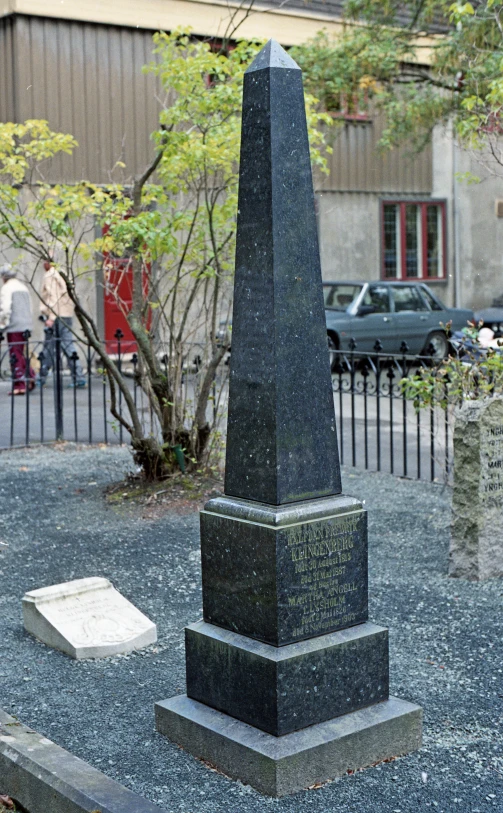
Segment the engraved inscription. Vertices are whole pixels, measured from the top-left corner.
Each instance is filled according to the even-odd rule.
[[[285,599],[292,639],[301,639],[357,623],[366,619],[366,541],[362,532],[364,523],[363,512],[353,513],[290,528],[287,533],[286,556],[291,577]]]
[[[151,626],[151,622],[118,593],[111,589],[97,591],[89,595],[70,595],[41,605],[40,609],[74,646],[93,646],[122,643],[139,634]]]
[[[483,502],[489,507],[503,507],[503,427],[489,427],[481,425],[481,489]]]

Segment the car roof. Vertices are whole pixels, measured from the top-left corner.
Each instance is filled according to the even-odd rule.
[[[420,284],[424,284],[424,280],[408,280],[404,281],[386,280],[323,280],[323,285],[331,285],[335,284],[354,285],[374,284],[385,285],[401,285]]]

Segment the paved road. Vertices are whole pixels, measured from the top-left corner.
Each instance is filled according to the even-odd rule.
[[[0,381],[0,448],[25,445],[56,440],[55,394],[51,379],[42,391],[38,387],[27,396],[12,398],[9,394],[11,387],[9,381]],[[110,398],[108,389],[100,376],[92,376],[90,387],[74,390],[67,387],[71,379],[65,376],[62,392],[63,410],[63,439],[73,441],[120,443],[121,435],[117,422],[109,413]],[[139,407],[146,425],[150,426],[150,414],[146,403],[142,403],[140,390],[138,391]],[[123,439],[127,442],[127,433],[123,432]],[[131,392],[134,387],[131,381]]]

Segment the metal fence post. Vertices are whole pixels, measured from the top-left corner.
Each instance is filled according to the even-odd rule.
[[[24,375],[25,387],[26,411],[25,416],[25,445],[29,446],[30,415],[30,392],[31,388],[30,365],[30,357],[29,340],[31,335],[31,331],[27,330],[23,332],[23,338],[25,342],[25,371]]]
[[[89,443],[92,443],[92,396],[91,392],[92,384],[91,366],[92,362],[91,357],[91,346],[89,343],[87,346],[87,371],[88,393],[88,425]]]
[[[43,383],[39,375],[40,395],[40,423],[41,439],[41,443],[44,443],[44,388]],[[42,369],[42,365],[44,361],[44,353],[42,349],[38,355],[38,359],[40,366],[40,370]]]
[[[78,428],[77,405],[77,371],[78,353],[74,351],[71,357],[72,364],[71,365],[71,375],[73,387],[73,400],[74,422],[74,428],[75,442],[79,441],[78,440]]]
[[[62,369],[61,348],[61,342],[58,319],[56,319],[52,328],[54,337],[54,392],[55,414],[55,426],[56,440],[63,440],[64,436],[63,413]]]
[[[357,348],[357,344],[354,338],[350,338],[349,344],[350,356],[350,380],[351,402],[351,435],[352,457],[352,464],[354,468],[356,465],[356,441],[355,408],[355,360],[354,353]]]
[[[117,367],[120,374],[122,373],[122,364],[121,341],[124,336],[123,332],[119,329],[117,329],[114,336],[117,341]],[[120,387],[119,390],[118,408],[119,414],[122,418],[122,391]],[[119,441],[122,446],[123,443],[123,427],[121,422],[119,420]]]
[[[135,409],[137,406],[137,373],[138,357],[137,353],[132,354],[133,374],[133,393]]]
[[[14,353],[10,354],[11,378],[11,399],[10,442],[11,448],[14,444],[14,427],[15,405],[15,398],[14,393],[15,387],[16,371],[15,373],[16,365],[16,357]]]
[[[381,384],[381,371],[380,354],[382,350],[382,344],[380,340],[376,340],[373,350],[377,354],[375,374],[376,380],[376,447],[377,471],[381,471],[381,441],[380,408]]]
[[[405,392],[402,391],[402,426],[403,438],[402,442],[403,444],[403,476],[407,478],[408,474],[407,447],[407,401],[405,396]],[[407,362],[406,355],[408,352],[409,348],[406,342],[401,342],[400,351],[402,354],[402,369],[401,373],[403,378],[406,378],[407,374]]]
[[[370,371],[368,357],[363,363],[362,371],[363,383],[364,420],[364,451],[365,469],[368,470],[368,396],[368,379]]]
[[[393,475],[394,471],[394,408],[393,410],[394,405],[393,401],[394,397],[394,379],[395,375],[394,364],[394,359],[392,359],[389,367],[387,373],[389,384],[389,425],[390,433],[389,431],[390,453],[390,471]]]

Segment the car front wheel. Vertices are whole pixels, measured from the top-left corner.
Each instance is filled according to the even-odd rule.
[[[437,331],[429,335],[422,354],[430,355],[433,361],[439,362],[447,357],[449,350],[449,346],[448,339],[445,333],[440,331]]]

